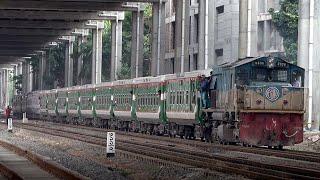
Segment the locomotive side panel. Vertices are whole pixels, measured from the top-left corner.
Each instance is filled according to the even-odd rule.
[[[95,93],[96,98],[95,103],[95,109],[97,117],[104,119],[110,119],[111,117],[111,107],[113,103],[112,101],[113,97],[112,96],[113,91],[111,87],[112,86],[102,86],[104,87],[100,87],[96,88]]]
[[[174,122],[180,124],[189,124],[191,125],[195,123],[196,116],[198,103],[197,102],[198,84],[198,80],[195,78],[182,78],[184,79],[171,80],[167,82],[166,89],[166,112],[169,122]]]
[[[68,115],[72,117],[79,117],[79,111],[78,113],[79,104],[79,94],[78,90],[72,90],[68,91]]]

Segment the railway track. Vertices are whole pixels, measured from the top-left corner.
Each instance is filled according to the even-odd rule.
[[[246,147],[230,145],[211,144],[193,140],[184,140],[177,138],[173,138],[158,136],[154,136],[136,133],[131,132],[127,132],[116,130],[111,130],[116,132],[117,134],[126,136],[135,137],[154,140],[161,141],[165,141],[166,143],[170,143],[186,145],[199,148],[206,150],[209,150],[214,148],[223,150],[239,152],[248,153],[258,154],[267,156],[271,156],[291,159],[298,160],[320,163],[320,153],[314,153],[300,151],[286,150],[279,150],[269,149],[262,147]],[[49,123],[57,126],[75,128],[75,127],[81,129],[95,131],[105,133],[109,130],[107,129],[103,129],[84,126],[80,126],[67,124]]]
[[[269,178],[278,179],[315,179],[320,178],[320,174],[319,170],[313,169],[289,166],[281,165],[273,165],[265,163],[253,161],[247,159],[232,157],[227,157],[202,151],[198,151],[179,148],[172,146],[158,144],[154,143],[138,142],[130,140],[117,140],[117,149],[164,160],[188,165],[200,168],[231,174],[238,174],[250,178],[271,179]],[[105,137],[81,132],[76,132],[69,130],[62,130],[61,128],[49,127],[43,125],[27,124],[18,124],[21,128],[29,130],[77,140],[102,146],[106,146]]]
[[[78,173],[65,168],[58,164],[54,162],[46,160],[41,156],[34,153],[30,151],[19,147],[2,140],[0,140],[0,146],[5,148],[13,152],[18,155],[27,159],[31,162],[47,172],[48,172],[58,178],[62,179],[66,179],[83,180],[88,179],[87,177],[83,176]],[[0,163],[0,170],[2,174],[9,179],[23,179],[25,178],[19,174],[21,173],[19,173],[22,169],[18,171],[14,170],[9,167],[7,167],[5,163]],[[19,166],[19,164],[23,164],[23,160],[19,160],[18,164],[15,166]],[[29,167],[21,167],[26,169]],[[33,172],[36,173],[38,172]]]

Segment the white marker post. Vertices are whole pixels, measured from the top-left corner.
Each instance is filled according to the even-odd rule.
[[[28,118],[26,117],[26,113],[24,111],[23,116],[22,123],[28,123]]]
[[[13,128],[13,125],[12,118],[8,118],[8,132],[12,132]]]
[[[106,149],[107,157],[114,157],[115,155],[115,132],[108,132],[107,135],[107,145]]]

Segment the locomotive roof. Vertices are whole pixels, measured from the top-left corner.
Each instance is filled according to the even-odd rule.
[[[248,58],[234,62],[230,63],[223,64],[218,67],[219,68],[233,68],[241,66],[252,62],[258,60],[269,58],[274,58],[274,59],[279,61],[279,60],[289,64],[292,65],[293,65],[293,64],[283,59],[278,57],[268,56],[259,56],[261,57],[249,58]],[[216,67],[215,67],[213,68],[218,68]]]

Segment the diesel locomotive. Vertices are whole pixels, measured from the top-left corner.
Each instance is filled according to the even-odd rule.
[[[23,112],[27,112],[28,118],[40,119],[65,123],[75,124],[161,135],[167,134],[171,137],[178,136],[189,139],[200,138],[207,141],[217,140],[223,143],[241,143],[249,145],[282,147],[301,143],[303,139],[303,128],[305,108],[304,70],[277,57],[260,57],[256,58],[249,58],[233,63],[222,65],[209,70],[189,72],[189,73],[164,75],[156,77],[146,77],[127,80],[122,80],[94,85],[88,85],[42,91],[37,91],[24,95],[18,95],[14,97],[13,108],[15,116],[21,116]],[[210,86],[206,92],[210,98],[210,107],[203,107],[200,84],[202,75],[210,78]]]

